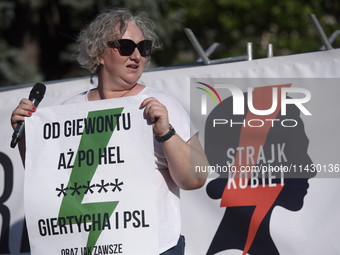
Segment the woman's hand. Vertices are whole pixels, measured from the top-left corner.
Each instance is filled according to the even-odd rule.
[[[204,185],[207,175],[203,174],[195,175],[190,173],[194,173],[196,165],[203,166],[208,165],[208,161],[199,141],[197,135],[195,135],[187,142],[183,141],[181,137],[176,134],[166,141],[161,143],[167,161],[170,174],[175,183],[182,189],[188,190],[200,188]],[[155,136],[163,136],[169,132],[169,127],[168,112],[165,106],[160,103],[157,99],[151,97],[146,99],[142,102],[141,106],[145,108],[145,115],[152,124],[153,126],[153,132]]]
[[[168,111],[167,110],[165,106],[161,104],[158,100],[152,97],[149,97],[144,100],[140,106],[145,107],[145,116],[152,124],[154,136],[163,136],[168,133],[169,129]]]
[[[23,98],[20,102],[18,106],[13,110],[11,117],[11,124],[13,129],[17,128],[18,122],[24,121],[25,116],[26,117],[30,117],[32,114],[32,113],[36,111],[36,107],[34,106],[30,100]]]
[[[18,106],[13,110],[11,117],[11,123],[13,130],[17,127],[19,122],[24,121],[25,117],[29,117],[36,111],[36,107],[34,106],[30,100],[23,98],[20,102]],[[18,145],[21,158],[24,166],[25,166],[25,153],[26,149],[25,144],[25,137],[24,134],[22,138],[18,143]]]

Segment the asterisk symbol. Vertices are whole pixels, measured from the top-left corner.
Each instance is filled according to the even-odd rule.
[[[75,182],[74,185],[74,187],[70,187],[71,191],[72,189],[73,191],[71,194],[73,197],[76,191],[79,196],[80,194],[81,193],[77,190],[82,188],[81,184],[80,186],[77,186],[77,182]]]
[[[120,186],[124,184],[123,182],[118,183],[118,179],[115,179],[115,183],[112,183],[111,181],[110,185],[115,187],[112,189],[112,190],[114,193],[117,188],[119,192],[122,190],[119,186]]]
[[[62,193],[65,197],[67,195],[65,191],[68,190],[68,187],[64,188],[64,184],[61,184],[61,188],[59,189],[60,188],[56,188],[56,191],[59,191],[58,195],[56,196],[60,197]]]
[[[94,185],[96,184],[90,185],[90,181],[87,181],[87,186],[85,185],[83,185],[83,188],[86,188],[85,192],[84,192],[86,195],[89,190],[91,194],[95,192],[91,189],[96,186]]]
[[[96,186],[101,188],[97,191],[100,193],[101,193],[102,190],[104,190],[106,194],[107,190],[108,191],[105,187],[109,186],[109,183],[104,184],[104,180],[101,180],[101,184],[97,184]]]

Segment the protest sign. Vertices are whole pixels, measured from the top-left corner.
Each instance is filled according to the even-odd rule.
[[[143,110],[139,106],[145,97],[137,96],[118,99],[98,101],[42,108],[31,118],[26,121],[26,145],[25,208],[32,255],[43,254],[139,254],[142,249],[147,254],[158,254],[158,232],[155,193],[155,180],[153,140],[151,126],[143,116]]]

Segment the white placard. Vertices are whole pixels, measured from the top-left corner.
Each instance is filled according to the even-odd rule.
[[[25,208],[32,255],[57,254],[142,254],[158,254],[158,237],[157,214],[155,198],[155,176],[153,143],[151,126],[143,116],[143,110],[139,106],[145,97],[138,96],[124,98],[42,108],[31,118],[26,121],[26,141]]]

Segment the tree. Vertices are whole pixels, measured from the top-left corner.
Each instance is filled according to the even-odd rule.
[[[322,44],[307,14],[314,13],[318,18],[325,31],[326,35],[330,36],[336,29],[339,29],[339,21],[340,5],[338,1],[312,0],[278,0],[274,1],[262,0],[243,1],[235,0],[216,0],[212,1],[200,0],[190,0],[184,2],[182,7],[186,10],[186,15],[185,26],[191,28],[204,49],[208,48],[213,42],[218,42],[222,44],[216,52],[211,58],[221,58],[234,56],[245,55],[247,42],[253,42],[254,57],[259,58],[266,57],[266,51],[268,43],[274,44],[274,55],[283,55],[317,51]],[[186,52],[185,56],[189,56],[188,51],[191,49],[181,32],[177,32],[173,37],[179,44],[173,49],[173,53],[178,52]],[[184,59],[178,54],[172,54],[170,64],[175,64],[187,61],[192,61],[196,58]],[[334,45],[336,46],[340,42],[339,38]]]
[[[153,54],[150,67],[176,65],[195,62],[198,56],[182,28],[191,28],[205,50],[214,42],[218,42],[222,44],[210,58],[215,59],[246,54],[246,42],[253,42],[254,58],[265,57],[267,44],[271,42],[274,46],[274,55],[283,55],[314,51],[319,49],[321,42],[307,15],[309,13],[315,13],[328,36],[339,27],[340,2],[333,0],[278,0],[274,1],[266,0],[243,1],[237,0],[107,0],[20,0],[16,1],[2,0],[0,4],[0,70],[0,86],[23,84],[90,75],[87,71],[80,68],[73,57],[77,47],[75,39],[79,31],[86,23],[90,22],[99,11],[108,7],[125,7],[134,11],[145,11],[155,23],[155,29],[163,45],[163,50]],[[340,44],[338,39],[332,46]]]

